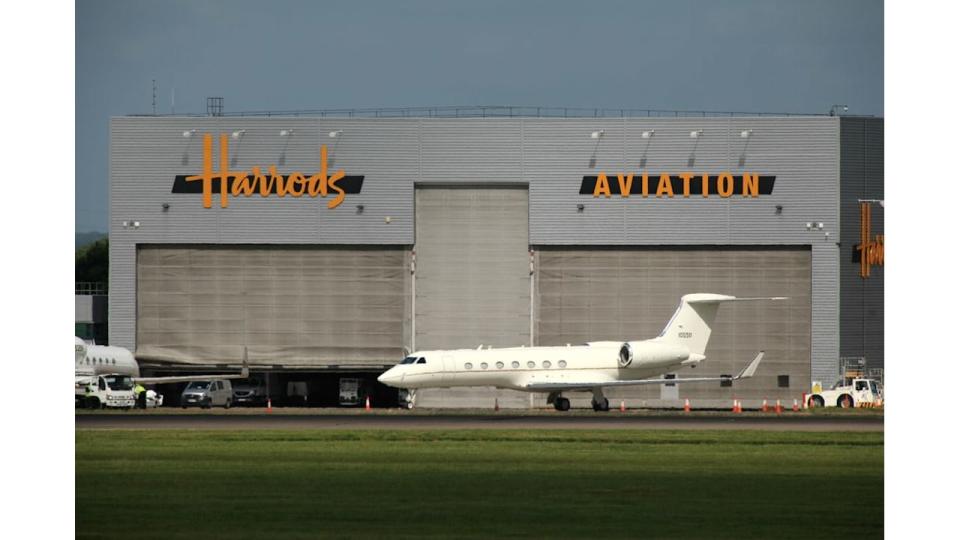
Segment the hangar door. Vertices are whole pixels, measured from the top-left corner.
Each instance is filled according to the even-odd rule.
[[[530,282],[528,240],[528,191],[525,187],[418,187],[416,191],[416,306],[415,311],[416,349],[476,348],[479,344],[497,346],[517,346],[530,344]]]
[[[397,248],[335,248],[311,246],[181,246],[145,245],[138,248],[137,269],[137,357],[150,361],[189,364],[237,363],[246,344],[251,364],[275,366],[390,365],[403,355],[405,312],[405,250]]]
[[[699,292],[718,293],[742,297],[789,296],[788,301],[732,303],[721,305],[706,352],[707,361],[695,369],[683,368],[676,376],[713,376],[738,373],[761,349],[767,352],[755,378],[735,383],[736,389],[715,383],[681,385],[667,388],[651,386],[619,390],[612,395],[658,399],[697,398],[771,398],[796,396],[809,389],[811,360],[811,253],[808,247],[761,249],[719,246],[702,248],[545,248],[538,250],[537,301],[537,341],[540,346],[608,340],[640,340],[657,336],[673,314],[683,294]]]

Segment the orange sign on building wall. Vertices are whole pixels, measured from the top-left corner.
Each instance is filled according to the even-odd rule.
[[[872,266],[883,266],[884,256],[884,235],[880,234],[872,236],[871,226],[872,220],[872,202],[860,202],[860,243],[855,247],[860,255],[860,276],[865,279],[870,276]]]

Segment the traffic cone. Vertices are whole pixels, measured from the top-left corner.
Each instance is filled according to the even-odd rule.
[[[365,402],[365,410],[367,411],[371,411],[371,405],[370,398],[371,397],[367,396]]]
[[[500,410],[498,402],[498,398],[495,398],[495,404],[494,411],[497,412]]]
[[[620,408],[620,412],[626,412],[625,403],[622,399],[621,401]]]
[[[793,412],[797,412],[799,411],[799,407],[798,402],[796,398],[794,398],[793,402],[793,406],[792,408]]]
[[[688,398],[685,399],[684,407],[684,411],[685,413],[689,413],[691,409],[690,407],[690,403]]]
[[[733,404],[731,411],[733,413],[737,413],[737,405],[738,403],[736,399],[734,397]]]
[[[272,413],[273,412],[272,407],[272,402],[270,398],[268,396],[266,412],[268,413]]]
[[[767,400],[768,399],[764,398],[762,405],[761,411],[764,413],[768,412],[768,405]]]
[[[782,414],[783,410],[780,399],[777,399],[776,408],[776,414],[778,415]]]

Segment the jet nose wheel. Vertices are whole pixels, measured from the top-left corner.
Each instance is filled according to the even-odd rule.
[[[554,401],[554,406],[557,411],[564,412],[570,410],[570,404],[569,399],[561,397],[557,397]]]

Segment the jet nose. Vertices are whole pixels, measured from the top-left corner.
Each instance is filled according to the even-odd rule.
[[[383,384],[396,387],[403,377],[397,372],[396,368],[392,368],[380,375],[377,380]]]

